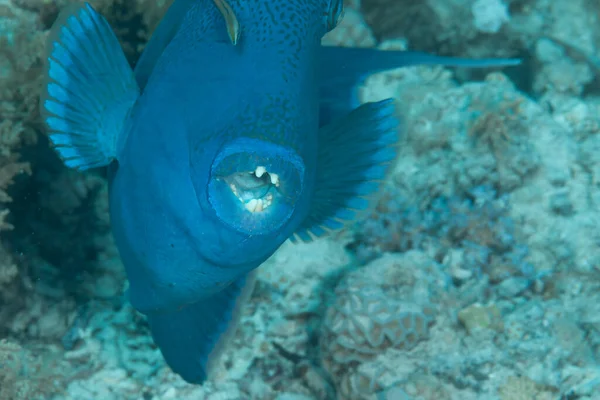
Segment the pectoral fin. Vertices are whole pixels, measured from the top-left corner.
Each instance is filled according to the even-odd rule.
[[[330,231],[338,230],[357,219],[374,204],[383,181],[394,164],[398,154],[399,122],[395,115],[395,107],[392,98],[378,102],[363,104],[343,118],[334,121],[320,129],[319,138],[319,149],[317,165],[317,178],[309,216],[295,234],[295,238],[305,241],[322,236]]]

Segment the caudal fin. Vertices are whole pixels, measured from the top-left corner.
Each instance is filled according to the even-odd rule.
[[[223,290],[212,295],[195,304],[185,306],[178,310],[158,313],[151,313],[147,316],[152,335],[170,368],[188,382],[195,384],[201,384],[209,377],[211,370],[235,332],[236,327],[240,317],[240,309],[246,303],[252,292],[255,280],[255,271],[243,276]]]
[[[321,126],[348,113],[360,104],[357,97],[357,90],[367,77],[373,74],[397,68],[418,65],[440,65],[454,67],[477,68],[484,68],[514,66],[520,63],[520,59],[471,59],[448,57],[442,57],[420,52],[400,51],[386,51],[370,48],[354,48],[322,46],[320,53],[320,97],[321,101],[320,114]]]
[[[125,134],[124,125],[129,112],[139,95],[139,89],[118,41],[107,21],[88,4],[80,5],[68,7],[61,13],[50,34],[48,42],[48,55],[46,59],[46,80],[41,97],[41,114],[49,130],[50,140],[67,166],[81,170],[107,165],[118,156],[119,146],[123,143]]]

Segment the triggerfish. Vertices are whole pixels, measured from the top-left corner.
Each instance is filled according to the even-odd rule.
[[[63,10],[49,35],[45,89],[41,98],[41,110],[51,141],[66,166],[80,170],[108,166],[110,216],[113,234],[129,281],[128,297],[134,307],[147,317],[151,333],[171,369],[193,384],[205,382],[235,328],[240,310],[252,292],[255,270],[289,238],[308,241],[345,227],[369,209],[398,154],[399,124],[392,98],[359,105],[355,92],[367,75],[384,70],[422,63],[480,67],[512,65],[516,60],[472,60],[443,58],[417,53],[323,47],[320,40],[340,22],[344,0],[174,0],[132,71],[108,22],[87,3]]]

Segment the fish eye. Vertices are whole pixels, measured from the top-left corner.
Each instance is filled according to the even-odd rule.
[[[343,0],[330,0],[328,11],[325,13],[326,21],[327,31],[331,31],[340,23],[343,18],[344,14],[344,4]]]

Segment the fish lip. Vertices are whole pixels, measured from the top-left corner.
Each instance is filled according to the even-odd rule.
[[[304,189],[305,171],[304,163],[301,157],[292,149],[283,145],[253,138],[240,137],[224,144],[213,159],[207,185],[206,198],[210,211],[219,221],[240,234],[251,236],[262,236],[274,233],[292,218],[296,207],[296,203]],[[256,173],[261,168],[261,176],[267,173],[277,192],[272,194],[272,201],[261,199],[268,203],[267,207],[258,206],[258,212],[248,213],[244,196],[241,196],[244,188],[235,186],[236,180],[232,178],[239,173],[244,181],[243,175],[249,173]],[[245,194],[249,194],[253,191],[249,189]],[[264,193],[267,197],[271,189]],[[241,190],[236,193],[236,188]]]

